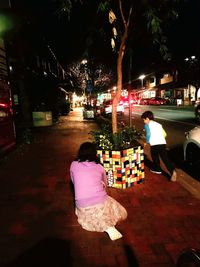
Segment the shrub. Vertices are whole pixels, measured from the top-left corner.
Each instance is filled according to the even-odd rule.
[[[104,150],[119,150],[126,149],[138,145],[137,139],[141,138],[141,133],[137,130],[136,130],[135,126],[132,127],[126,126],[120,129],[119,130],[118,132],[113,134],[112,131],[111,125],[104,125],[106,124],[102,125],[100,130],[92,131],[90,133],[93,137],[94,138],[94,142],[96,145],[97,149]]]

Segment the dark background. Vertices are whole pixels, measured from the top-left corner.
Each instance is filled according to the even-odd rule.
[[[56,2],[51,0],[31,0],[27,1],[23,0],[12,0],[12,7],[26,19],[28,23],[33,23],[40,33],[51,46],[63,67],[73,61],[78,60],[85,55],[86,51],[97,60],[107,61],[108,64],[113,65],[116,59],[116,54],[111,52],[109,37],[102,38],[99,33],[102,18],[97,15],[94,8],[95,0],[87,0],[88,5],[81,6],[77,3],[72,10],[70,19],[66,16],[60,15]],[[178,61],[181,62],[186,57],[193,55],[199,56],[200,38],[200,5],[198,0],[185,0],[181,2],[179,10],[179,16],[177,20],[166,26],[167,45],[171,54],[172,62]],[[140,39],[136,39],[133,45],[133,71],[136,75],[143,71],[154,69],[165,63],[158,50],[158,47],[153,46],[151,37],[148,35],[140,35]],[[96,28],[92,27],[97,24]]]

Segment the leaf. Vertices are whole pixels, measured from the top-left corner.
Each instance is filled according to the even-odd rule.
[[[109,22],[111,25],[114,21],[115,23],[116,17],[113,11],[111,9],[109,12]]]
[[[141,137],[141,133],[134,127],[129,127],[127,126],[121,129],[116,133],[112,133],[111,131],[111,127],[108,125],[103,125],[101,129],[99,130],[90,132],[94,139],[94,143],[95,143],[98,149],[109,150],[119,150],[128,148],[136,145],[136,141]]]

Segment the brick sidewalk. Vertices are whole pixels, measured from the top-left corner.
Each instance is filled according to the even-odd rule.
[[[80,143],[90,139],[89,132],[97,127],[93,121],[83,121],[79,110],[76,109],[66,117],[62,117],[62,122],[50,128],[34,129],[34,143],[19,148],[2,161],[0,167],[1,186],[0,191],[0,212],[1,216],[0,231],[0,267],[43,267],[50,266],[61,267],[65,266],[82,267],[128,267],[132,266],[147,267],[173,267],[181,251],[188,247],[200,248],[200,215],[199,211],[200,201],[178,183],[169,182],[164,176],[150,173],[149,169],[145,166],[145,182],[133,188],[122,190],[112,188],[108,189],[110,195],[119,201],[128,210],[128,219],[117,226],[125,237],[117,241],[111,241],[105,233],[98,233],[88,232],[82,229],[77,222],[74,212],[73,195],[69,174],[69,165],[75,156]]]

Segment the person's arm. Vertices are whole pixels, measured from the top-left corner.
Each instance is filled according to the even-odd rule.
[[[105,186],[103,187],[107,187],[108,181],[107,180],[107,176],[105,170],[106,169],[103,169],[102,180],[102,184]]]
[[[147,124],[144,125],[146,136],[146,143],[149,144],[150,142],[150,134],[151,136],[149,125]]]
[[[165,139],[167,136],[167,134],[163,127],[162,126],[162,131]]]
[[[72,169],[73,169],[72,165],[73,167],[73,163],[71,163],[70,168],[70,177],[73,184],[74,182],[73,173]]]

